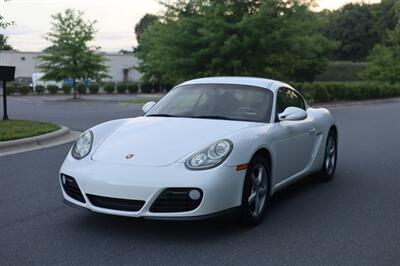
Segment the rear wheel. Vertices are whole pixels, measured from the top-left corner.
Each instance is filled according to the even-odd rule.
[[[334,131],[330,131],[330,132],[327,139],[323,165],[318,175],[319,179],[322,181],[327,182],[331,180],[334,176],[336,168],[337,160],[337,140],[336,135],[332,132]]]
[[[243,190],[242,203],[241,219],[244,224],[250,226],[255,226],[259,224],[262,220],[265,212],[266,206],[269,200],[270,194],[270,185],[269,170],[268,166],[264,157],[260,155],[256,155],[250,163],[246,173],[246,176]]]

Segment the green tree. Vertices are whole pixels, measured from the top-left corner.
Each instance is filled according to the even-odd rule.
[[[8,51],[13,50],[12,46],[7,43],[8,37],[3,34],[0,34],[0,51]]]
[[[377,27],[375,26],[376,20],[371,10],[371,6],[364,4],[348,4],[330,15],[330,22],[327,31],[327,36],[337,42],[337,46],[334,52],[335,59],[340,60],[348,60],[355,61],[364,60],[368,55],[372,49],[379,41],[379,33]]]
[[[379,43],[386,43],[388,39],[387,31],[391,31],[394,30],[400,17],[400,2],[397,0],[383,0],[379,3],[371,6],[371,11],[374,16],[374,26],[379,35]]]
[[[68,9],[63,12],[52,16],[53,20],[51,32],[47,34],[46,39],[50,41],[52,45],[46,49],[44,54],[39,59],[43,62],[39,67],[45,74],[42,79],[47,80],[52,80],[61,81],[67,78],[73,79],[73,86],[74,98],[76,98],[76,82],[79,80],[89,80],[87,79],[99,80],[107,76],[107,68],[104,63],[105,59],[100,52],[98,47],[89,46],[89,42],[93,40],[95,32],[94,25],[97,22],[84,21],[83,16],[83,12]]]
[[[14,22],[6,21],[2,15],[0,13],[0,28],[4,29],[14,24]],[[12,0],[4,0],[4,2],[8,2]]]
[[[156,15],[150,14],[145,14],[141,19],[135,26],[135,33],[138,44],[147,29],[147,28],[153,24],[158,21],[158,17]]]
[[[191,78],[206,76],[241,75],[261,76],[304,81],[312,81],[315,75],[323,71],[326,64],[326,51],[332,47],[332,43],[320,33],[321,24],[303,1],[293,0],[250,0],[246,1],[236,0],[221,0],[217,1],[201,0],[182,0],[171,4],[165,2],[166,12],[152,26],[147,29],[140,42],[141,49],[137,52],[140,62],[138,69],[144,74],[143,79],[147,81],[157,78],[162,82],[167,84],[176,83]]]
[[[363,76],[371,80],[376,80],[384,82],[395,83],[400,82],[400,19],[393,31],[387,31],[387,45],[380,44],[374,47],[369,57],[368,56],[369,62],[368,66]]]

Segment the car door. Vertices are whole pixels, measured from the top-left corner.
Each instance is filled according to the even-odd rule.
[[[297,107],[306,110],[306,105],[302,97],[295,91],[289,88],[280,88],[277,93],[276,121],[279,132],[280,132],[277,143],[278,157],[278,182],[282,181],[304,170],[310,162],[315,141],[315,136],[316,128],[311,116],[309,114],[306,119],[297,121],[279,121],[278,114],[284,111],[288,107]]]

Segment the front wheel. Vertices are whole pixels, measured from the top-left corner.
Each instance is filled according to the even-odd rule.
[[[326,144],[324,159],[323,165],[319,173],[318,174],[320,180],[326,182],[327,182],[333,179],[335,173],[337,161],[337,138],[335,134],[331,131],[328,136]]]
[[[255,226],[259,224],[263,219],[267,203],[268,203],[270,195],[270,186],[269,169],[265,159],[261,156],[255,156],[250,163],[246,173],[246,176],[243,190],[242,203],[241,219],[244,224],[250,226]]]

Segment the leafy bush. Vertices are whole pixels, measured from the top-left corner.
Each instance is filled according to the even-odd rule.
[[[137,93],[138,91],[138,84],[136,83],[129,83],[128,85],[127,83],[127,88],[130,94],[131,93]]]
[[[20,85],[19,92],[23,95],[25,95],[29,93],[30,91],[30,89],[28,85],[22,85],[21,87]]]
[[[315,80],[318,81],[329,82],[333,81],[338,82],[354,81],[358,81],[362,80],[361,74],[364,72],[368,65],[368,63],[362,62],[337,61],[336,61],[328,63],[326,70],[322,73],[316,76]]]
[[[63,84],[62,89],[64,94],[68,95],[69,94],[72,92],[72,86],[68,84]]]
[[[43,94],[45,90],[45,87],[42,85],[37,85],[35,88],[35,90],[37,94]]]
[[[141,92],[144,93],[152,93],[153,89],[153,84],[149,83],[142,83],[141,86]]]
[[[6,87],[7,91],[7,95],[11,95],[17,92],[18,90],[19,84],[15,82],[11,82],[7,84]]]
[[[87,88],[85,84],[83,83],[78,83],[77,86],[77,90],[79,93],[80,94],[86,94],[87,90]]]
[[[117,83],[117,92],[122,94],[125,93],[126,93],[127,89],[127,84],[123,83],[119,83],[118,85]]]
[[[313,102],[341,101],[348,100],[357,100],[372,99],[394,97],[400,97],[400,84],[390,84],[367,82],[348,82],[328,83],[316,82],[314,83],[291,83],[291,85],[302,93],[308,101]]]
[[[115,84],[113,83],[109,83],[105,85],[104,89],[107,93],[112,94],[115,90]]]
[[[47,89],[49,93],[55,95],[53,94],[57,94],[58,90],[59,89],[57,85],[49,85],[48,84]]]
[[[313,99],[317,102],[328,102],[330,98],[330,97],[329,93],[326,87],[322,86],[319,86],[315,88],[315,92],[314,97]]]
[[[89,92],[92,94],[97,94],[99,91],[99,85],[95,83],[94,83],[90,85],[89,88]]]

